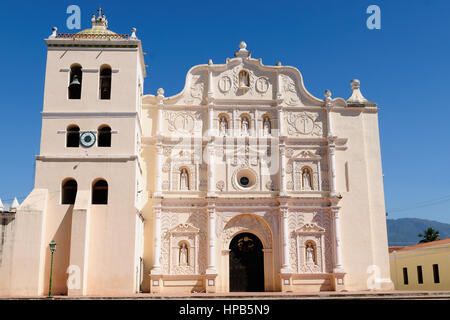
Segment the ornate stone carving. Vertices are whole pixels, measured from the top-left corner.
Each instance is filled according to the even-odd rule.
[[[200,211],[194,211],[189,214],[188,219],[184,223],[179,223],[180,214],[177,212],[163,212],[161,216],[162,239],[161,256],[161,264],[164,274],[202,274],[206,269],[206,248],[206,221],[204,213]],[[180,263],[180,247],[184,242],[187,246],[186,255],[187,263]]]
[[[230,77],[228,76],[222,76],[218,83],[219,90],[224,93],[228,93],[230,90],[232,85],[232,81]]]
[[[269,82],[267,77],[259,77],[256,81],[255,83],[256,91],[260,93],[266,93],[269,87]]]
[[[198,112],[184,111],[174,112],[176,111],[165,111],[166,119],[168,123],[168,130],[171,132],[175,132],[179,134],[192,134],[194,130],[196,119],[200,119],[200,115]]]
[[[286,166],[286,173],[288,173],[288,174],[292,173],[293,169],[292,163],[288,163]]]
[[[225,186],[225,182],[221,180],[216,183],[216,187],[219,191],[223,191],[223,190]]]
[[[288,181],[286,184],[286,186],[288,190],[292,190],[294,187],[294,183],[292,181]]]
[[[282,81],[282,93],[285,103],[290,106],[294,106],[300,104],[300,100],[299,96],[297,92],[295,81],[293,79],[286,75],[282,75],[281,77]]]
[[[274,191],[275,187],[274,182],[271,180],[267,181],[267,182],[265,186],[266,186],[266,190],[267,189],[270,191]]]
[[[243,214],[235,217],[230,220],[225,226],[222,233],[222,249],[228,249],[231,241],[234,236],[239,233],[244,232],[251,232],[256,234],[262,241],[265,249],[269,249],[272,248],[272,233],[267,223],[260,218],[256,216],[248,214]]]
[[[169,172],[170,170],[170,164],[171,163],[167,162],[163,164],[162,169],[163,172]]]
[[[185,99],[186,104],[201,104],[203,100],[204,89],[205,85],[205,80],[203,76],[199,75],[193,75],[190,81],[191,84],[189,88],[189,94]]]
[[[324,259],[325,259],[325,248],[323,247],[325,244],[325,229],[321,227],[315,222],[310,222],[302,225],[294,231],[297,237],[297,257],[298,255],[297,268],[299,273],[325,273],[326,271]],[[318,216],[317,212],[314,216]]]
[[[300,136],[308,135],[315,136],[323,136],[322,127],[322,122],[318,121],[319,115],[318,113],[310,112],[291,112],[287,113],[286,121],[288,125],[287,128],[289,135]]]

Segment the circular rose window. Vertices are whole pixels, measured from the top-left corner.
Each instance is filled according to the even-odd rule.
[[[243,169],[236,173],[235,180],[236,181],[238,186],[242,189],[248,189],[252,187],[256,184],[256,177],[253,171],[248,169]]]

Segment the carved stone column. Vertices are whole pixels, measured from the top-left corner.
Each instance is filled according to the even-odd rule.
[[[217,275],[216,264],[216,237],[215,233],[216,223],[216,209],[214,203],[209,203],[207,208],[208,222],[208,266],[206,272],[206,292],[216,292],[216,279]]]
[[[207,209],[208,213],[208,242],[209,246],[208,257],[208,264],[207,273],[217,273],[216,270],[216,259],[215,254],[216,246],[215,248],[216,239],[215,235],[216,217],[216,211],[215,206],[214,204],[210,204]]]
[[[156,184],[155,188],[154,197],[161,197],[162,195],[162,172],[163,152],[163,148],[162,144],[157,144],[156,147],[157,156],[156,163],[156,168],[155,172],[156,178]]]
[[[287,195],[286,190],[286,149],[284,145],[280,145],[280,155],[279,159],[280,163],[279,162],[280,180],[280,188],[279,195],[281,196],[285,196]]]
[[[278,135],[279,137],[283,136],[284,129],[283,126],[283,111],[281,106],[279,107],[278,108]]]
[[[337,196],[336,185],[336,179],[335,158],[335,148],[334,139],[331,138],[328,143],[328,150],[330,167],[329,168],[329,177],[330,183],[329,181],[330,191],[330,196],[334,197]]]
[[[163,135],[163,128],[162,130],[163,123],[162,118],[163,108],[164,90],[161,88],[160,87],[157,91],[158,106],[157,121],[157,127],[156,136],[158,137]]]
[[[154,243],[153,262],[153,267],[151,271],[151,274],[161,274],[161,267],[160,263],[161,259],[161,208],[162,207],[158,206],[153,208],[154,214],[154,223],[153,230],[154,237],[153,241]]]
[[[342,264],[342,255],[341,238],[341,234],[339,216],[339,208],[337,207],[333,207],[332,209],[331,207],[331,212],[333,219],[334,223],[335,241],[335,265],[333,271],[335,273],[344,273],[343,267]]]
[[[327,117],[327,128],[328,150],[328,158],[330,166],[329,167],[329,175],[330,197],[337,197],[336,184],[335,160],[335,144],[336,136],[333,135],[332,128],[331,111],[333,106],[333,102],[331,96],[331,92],[328,90],[326,90],[324,95],[325,97],[325,105],[327,112],[326,111]]]
[[[213,142],[212,140],[208,146],[208,189],[207,196],[210,197],[214,197],[215,195],[215,164],[214,157],[215,149],[214,140]]]
[[[289,252],[289,240],[288,217],[288,210],[287,205],[282,205],[284,206],[280,206],[280,218],[282,241],[282,264],[280,273],[292,273],[290,265]]]

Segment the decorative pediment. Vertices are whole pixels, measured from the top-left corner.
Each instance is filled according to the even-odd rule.
[[[308,150],[302,150],[293,156],[292,158],[296,159],[307,160],[320,160],[321,158],[322,157],[318,155],[312,151]]]
[[[279,63],[271,66],[262,64],[262,59],[252,58],[243,41],[239,50],[233,58],[227,58],[225,64],[214,64],[211,59],[208,64],[203,64],[195,66],[188,71],[183,91],[171,97],[164,97],[164,95],[153,96],[147,95],[144,99],[144,104],[154,104],[161,103],[165,105],[194,106],[206,105],[212,101],[220,101],[253,100],[263,103],[273,104],[274,100],[287,107],[318,106],[324,106],[324,100],[313,96],[304,86],[302,74],[295,67],[283,66]]]
[[[169,230],[169,233],[173,234],[174,233],[199,233],[200,230],[192,225],[190,224],[180,224],[175,227]]]
[[[325,229],[319,226],[315,223],[308,223],[304,224],[294,231],[297,233],[324,233],[325,231]]]

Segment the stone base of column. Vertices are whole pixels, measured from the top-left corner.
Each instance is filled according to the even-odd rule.
[[[280,270],[280,274],[292,274],[292,271],[290,267],[282,267]]]
[[[161,292],[162,282],[162,275],[159,269],[159,274],[154,273],[155,269],[150,272],[150,293],[159,293]]]
[[[216,285],[217,271],[214,269],[207,269],[206,272],[206,293],[215,293],[216,291]]]
[[[335,270],[332,278],[334,289],[336,291],[343,291],[345,290],[345,286],[344,279],[345,273],[337,273]]]
[[[280,273],[280,278],[281,282],[280,289],[281,287],[281,292],[293,292],[292,283],[292,273]]]

